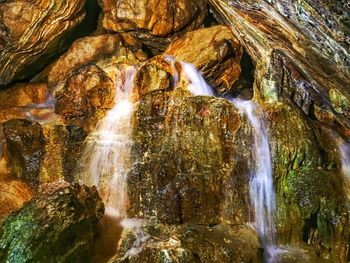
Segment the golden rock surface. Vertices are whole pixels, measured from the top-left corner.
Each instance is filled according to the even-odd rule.
[[[33,72],[39,70],[48,59],[59,52],[62,47],[67,36],[83,19],[85,15],[84,6],[86,0],[76,0],[72,1],[64,0],[38,0],[32,1],[16,0],[14,1],[7,1],[0,3],[0,85],[6,85],[12,81],[22,79],[31,76]]]

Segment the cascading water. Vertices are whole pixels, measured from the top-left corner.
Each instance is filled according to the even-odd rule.
[[[268,262],[274,262],[278,261],[278,250],[275,245],[275,233],[276,231],[274,222],[275,208],[275,194],[273,184],[272,169],[272,165],[267,131],[265,126],[263,113],[257,104],[250,101],[246,101],[235,99],[228,100],[235,105],[242,113],[246,115],[253,129],[253,135],[254,141],[252,151],[254,161],[252,170],[250,176],[249,187],[250,197],[254,211],[256,228],[266,251],[264,259]],[[202,95],[213,96],[214,94],[211,87],[205,81],[199,72],[190,64],[182,62],[182,69],[187,76],[189,81],[188,89],[194,96]]]
[[[88,136],[87,143],[81,164],[85,165],[79,175],[80,179],[84,184],[97,186],[101,196],[106,206],[106,213],[110,213],[119,218],[125,218],[127,201],[126,190],[126,186],[127,174],[131,167],[131,160],[130,155],[132,143],[130,137],[132,129],[131,124],[132,117],[135,109],[135,104],[132,99],[133,82],[136,71],[135,67],[131,66],[121,72],[116,87],[116,101],[115,105],[98,124],[94,132]]]
[[[201,75],[198,71],[194,66],[190,64],[185,62],[181,62],[182,68],[182,69],[186,75],[189,81],[188,90],[195,96],[213,96],[214,94],[211,87],[209,86]]]
[[[345,176],[347,180],[350,180],[350,144],[344,141],[339,146],[340,151],[342,166],[342,172],[344,176]]]
[[[132,129],[131,120],[136,107],[132,99],[133,80],[136,72],[135,67],[130,67],[119,76],[119,82],[116,88],[116,104],[98,124],[94,132],[88,136],[83,160],[81,162],[84,166],[79,176],[82,182],[88,185],[97,185],[106,207],[106,213],[121,219],[125,219],[127,203],[126,189],[127,175],[131,167],[131,150],[132,142],[130,137]],[[256,227],[268,255],[275,247],[275,226],[273,220],[275,209],[275,200],[272,176],[272,167],[267,134],[262,111],[252,101],[230,100],[248,119],[253,129],[254,141],[253,150],[254,162],[250,177],[250,196],[255,214]],[[195,96],[213,96],[214,92],[193,65],[180,61],[182,72],[188,82],[188,90]],[[166,57],[172,67],[175,89],[178,83],[180,75],[175,66],[175,60],[171,57]],[[148,238],[142,234],[130,253],[137,253],[142,245],[142,240]],[[125,220],[123,224],[134,226],[140,230],[143,222],[134,224],[133,219]],[[268,262],[273,262],[273,255],[265,257]]]
[[[265,258],[266,262],[275,262],[276,258],[274,254],[275,248],[275,232],[276,232],[274,220],[275,210],[275,194],[273,184],[272,169],[272,165],[267,131],[265,126],[263,112],[258,106],[258,105],[250,101],[244,101],[236,99],[229,100],[247,117],[253,129],[253,135],[254,141],[252,149],[253,159],[253,165],[254,169],[251,171],[249,185],[250,198],[254,209],[255,221],[255,225],[263,245],[266,251]]]

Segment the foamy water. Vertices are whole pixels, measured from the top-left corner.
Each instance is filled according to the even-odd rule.
[[[83,159],[79,162],[84,165],[79,177],[84,184],[97,186],[106,207],[112,207],[119,218],[126,218],[127,195],[126,191],[127,183],[127,175],[131,167],[131,152],[132,142],[131,137],[132,127],[131,120],[137,104],[133,102],[131,98],[134,78],[136,71],[135,67],[129,66],[117,79],[119,81],[116,86],[116,101],[115,105],[98,124],[94,132],[88,136],[85,150],[83,154]]]
[[[194,66],[190,64],[185,62],[181,62],[183,72],[187,77],[189,81],[188,90],[195,96],[212,96],[214,95],[213,90],[207,83],[204,79],[200,73]]]
[[[248,118],[248,119],[253,129],[253,135],[254,141],[252,146],[253,162],[253,167],[251,167],[249,182],[249,189],[251,202],[254,209],[255,221],[255,225],[262,242],[265,248],[268,249],[275,246],[275,236],[276,232],[274,220],[275,210],[275,194],[273,185],[272,168],[268,136],[265,124],[265,119],[262,111],[257,104],[253,102],[234,99],[230,101]]]

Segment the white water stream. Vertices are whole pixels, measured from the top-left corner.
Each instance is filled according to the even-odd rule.
[[[126,219],[127,196],[126,192],[128,172],[131,168],[131,148],[132,144],[131,137],[132,127],[131,122],[136,104],[132,99],[133,82],[136,71],[135,67],[130,67],[119,76],[119,82],[116,88],[116,104],[98,124],[94,132],[88,136],[85,151],[81,163],[86,165],[80,175],[80,179],[84,184],[97,186],[107,208],[106,212],[112,214],[121,219]],[[267,133],[263,114],[258,105],[250,101],[230,100],[248,119],[253,129],[253,137],[252,154],[254,158],[249,182],[250,196],[255,215],[255,226],[266,250],[274,248],[275,240],[275,226],[273,220],[275,209],[275,199],[272,176],[272,167]],[[189,91],[195,96],[203,95],[208,96],[214,96],[212,88],[207,84],[201,75],[191,64],[180,62],[183,75],[187,78]],[[176,87],[180,75],[176,68],[172,58],[166,58],[172,62]],[[141,247],[138,243],[136,247]],[[267,257],[267,262],[271,262]]]
[[[136,107],[136,103],[132,99],[133,82],[136,71],[135,67],[129,66],[117,79],[119,81],[116,86],[116,101],[115,105],[97,125],[95,131],[88,136],[85,151],[82,156],[85,159],[80,162],[86,165],[80,173],[80,179],[84,184],[97,186],[106,207],[106,211],[112,213],[119,218],[126,218],[127,197],[126,193],[127,181],[127,174],[131,167],[131,150],[132,142],[130,138],[132,130],[131,120]]]
[[[275,244],[276,226],[275,228],[274,217],[276,211],[275,198],[275,194],[273,184],[271,155],[270,154],[269,141],[263,112],[257,104],[251,101],[246,101],[235,99],[228,100],[235,105],[248,119],[253,129],[253,140],[252,150],[253,160],[249,178],[249,185],[250,199],[254,210],[255,222],[255,226],[258,232],[259,236],[266,251],[265,258],[265,262],[274,262],[278,261],[278,250]],[[213,96],[214,94],[211,87],[205,81],[199,72],[190,64],[182,62],[182,69],[187,76],[190,83],[188,89],[192,94],[196,96],[200,95]]]

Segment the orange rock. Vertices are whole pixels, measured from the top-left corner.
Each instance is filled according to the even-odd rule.
[[[156,46],[159,50],[164,50],[167,42],[166,38],[182,33],[193,30],[201,26],[207,13],[206,1],[202,0],[178,0],[174,1],[160,0],[139,0],[135,1],[123,0],[103,0],[100,1],[104,16],[103,19],[103,27],[110,31],[119,32],[129,32],[138,38],[141,39],[151,46]]]
[[[11,179],[8,178],[0,180],[0,201],[1,205],[0,210],[0,225],[4,219],[12,212],[22,207],[24,203],[29,201],[32,196],[32,191],[30,187],[25,183],[20,180],[16,179]]]
[[[204,28],[194,31],[186,33],[184,36],[172,42],[164,53],[175,57],[175,59],[184,61],[192,64],[201,71],[205,79],[215,88],[218,93],[226,92],[230,90],[235,82],[239,78],[241,71],[240,62],[242,55],[243,49],[240,43],[233,35],[230,29],[225,26],[220,25],[208,28]]]
[[[66,45],[64,38],[81,22],[85,15],[84,9],[85,0],[78,0],[72,1],[62,0],[43,0],[33,1],[15,0],[13,1],[1,1],[0,8],[0,85],[6,85],[11,81],[29,77],[43,66],[43,63],[47,62],[50,57],[58,53]]]
[[[5,108],[25,106],[31,104],[39,104],[45,102],[48,94],[47,85],[44,83],[21,83],[23,84],[18,84],[6,90],[0,91],[0,110]]]

